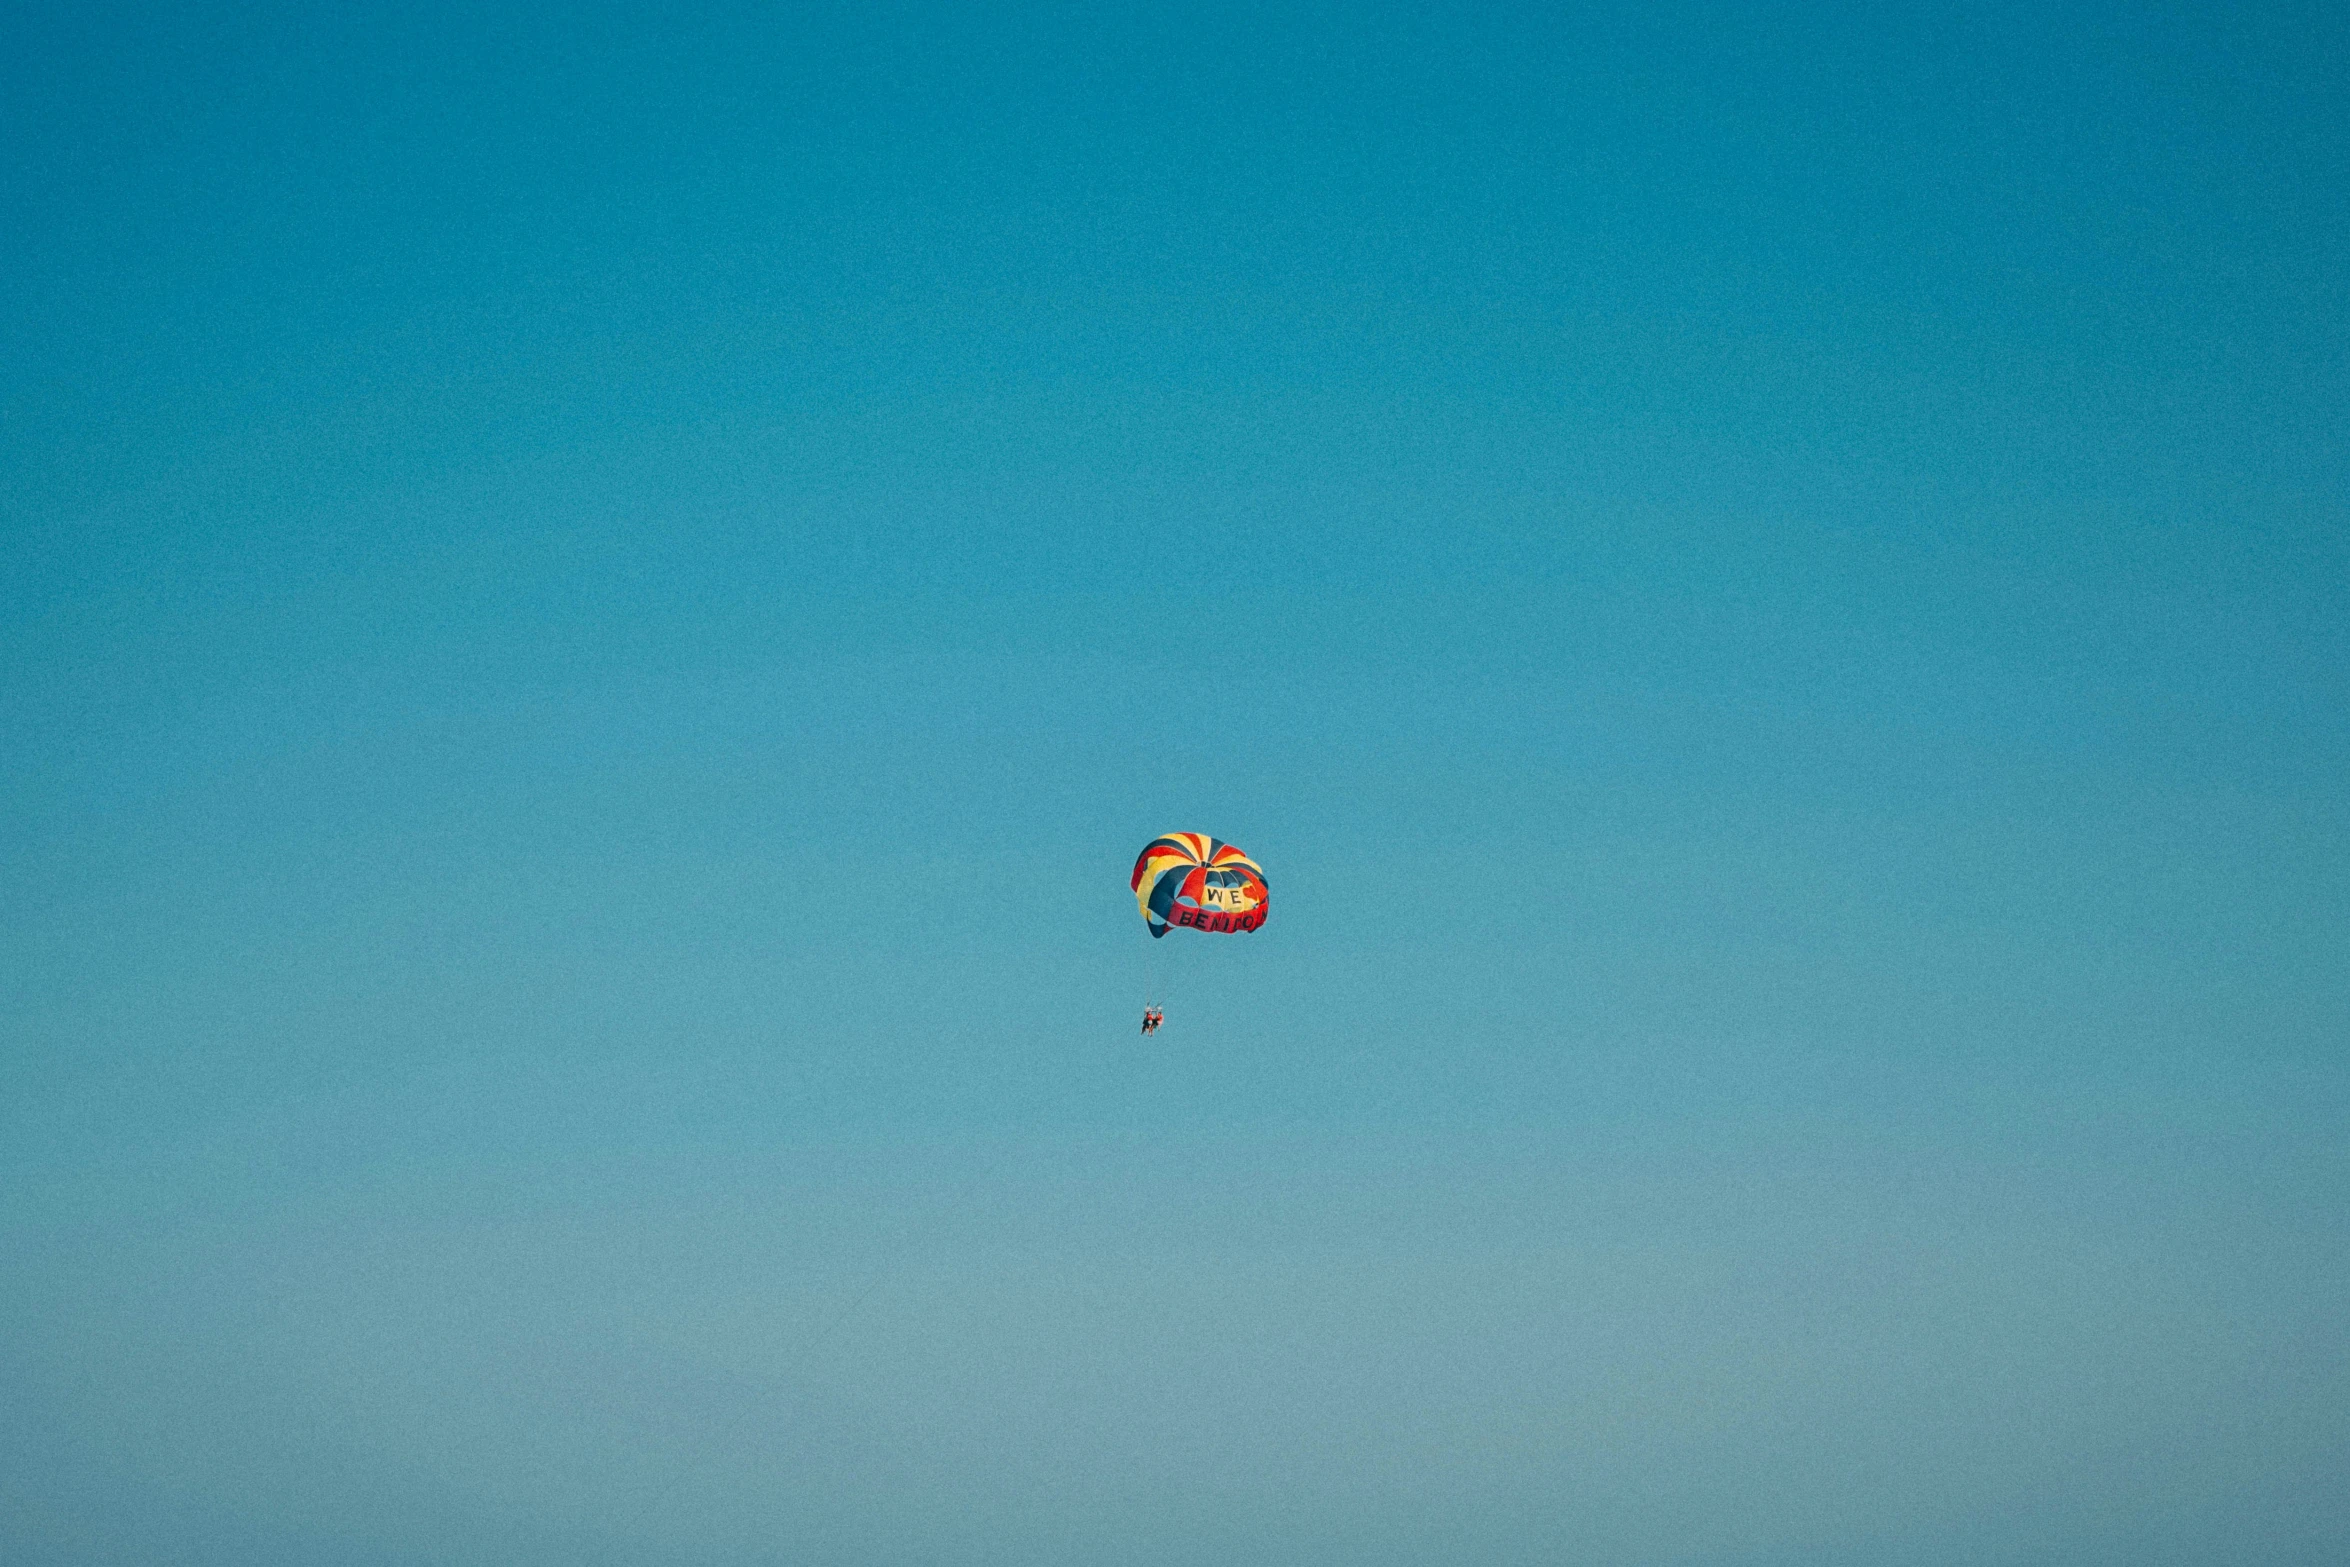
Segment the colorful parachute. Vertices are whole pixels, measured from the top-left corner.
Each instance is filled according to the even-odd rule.
[[[1131,881],[1139,908],[1154,938],[1164,936],[1171,925],[1211,932],[1252,932],[1265,922],[1270,892],[1260,867],[1237,848],[1200,833],[1172,833],[1153,840],[1139,855]]]

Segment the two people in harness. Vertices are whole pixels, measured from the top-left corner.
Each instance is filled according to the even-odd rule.
[[[1141,1025],[1141,1033],[1146,1036],[1153,1034],[1164,1021],[1163,1011],[1154,1005],[1146,1008]]]

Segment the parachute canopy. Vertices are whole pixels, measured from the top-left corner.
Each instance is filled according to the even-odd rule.
[[[1261,868],[1236,847],[1199,833],[1171,833],[1153,840],[1138,856],[1131,883],[1141,913],[1154,938],[1164,936],[1173,925],[1209,932],[1252,932],[1265,922],[1270,893]]]

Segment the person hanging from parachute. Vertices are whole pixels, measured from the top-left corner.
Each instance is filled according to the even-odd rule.
[[[1172,833],[1153,840],[1138,856],[1130,881],[1140,912],[1155,941],[1177,926],[1205,933],[1252,933],[1264,924],[1269,908],[1269,888],[1261,868],[1238,848],[1201,833]],[[1164,1024],[1164,1010],[1153,1000],[1146,1004],[1141,1033],[1152,1035]]]

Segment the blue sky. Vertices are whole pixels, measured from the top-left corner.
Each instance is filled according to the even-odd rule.
[[[2350,1141],[2350,513],[2350,36],[2325,8],[1176,9],[1150,15],[911,6],[846,10],[22,11],[0,79],[0,1557],[28,1563],[2320,1562],[2350,1550]],[[1277,895],[1260,935],[1148,942],[1123,880],[1143,841],[1210,830],[1260,859]],[[1168,966],[1167,1031],[1133,1035],[1154,957]]]

